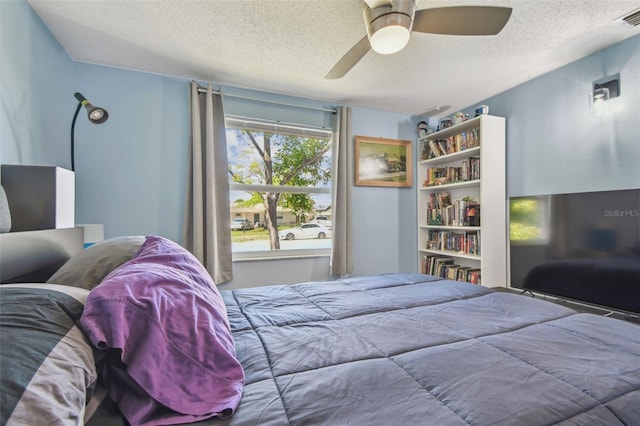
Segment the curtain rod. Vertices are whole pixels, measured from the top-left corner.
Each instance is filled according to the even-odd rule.
[[[227,94],[216,90],[212,90],[213,93],[219,94],[225,97],[232,97],[240,99],[249,100],[259,102],[292,107],[306,109],[328,112],[335,114],[338,110],[331,108],[326,108],[307,106],[287,103],[267,100],[256,98],[238,95],[231,94]],[[201,87],[197,88],[199,93],[206,93],[207,89]]]

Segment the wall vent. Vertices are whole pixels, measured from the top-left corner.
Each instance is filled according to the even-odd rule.
[[[640,25],[640,9],[637,10],[627,15],[622,17],[621,19],[623,23],[634,27]]]

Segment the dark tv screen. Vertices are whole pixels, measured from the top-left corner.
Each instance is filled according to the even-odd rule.
[[[640,189],[512,197],[509,201],[510,235],[510,271],[511,287],[534,291],[572,300],[600,306],[615,311],[640,313]]]

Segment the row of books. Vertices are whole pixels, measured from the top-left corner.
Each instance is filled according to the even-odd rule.
[[[430,250],[450,251],[458,253],[462,253],[474,255],[480,255],[480,231],[462,232],[462,233],[443,230],[428,230],[428,239],[426,243],[426,248]]]
[[[422,148],[421,159],[424,160],[463,151],[480,145],[480,129],[472,129],[474,130],[465,131],[449,137],[441,139],[430,139],[423,142]]]
[[[429,195],[428,209],[439,209],[451,205],[451,200],[450,193],[445,191],[439,192],[434,192]]]
[[[433,186],[451,183],[476,180],[480,179],[480,157],[471,157],[462,161],[461,166],[435,167],[427,169],[427,178],[423,186]]]
[[[449,192],[437,192],[429,194],[427,210],[427,225],[455,226],[480,226],[480,204],[471,200],[456,200],[452,202]]]
[[[455,280],[475,284],[481,284],[481,270],[478,268],[473,268],[466,266],[461,266],[454,263],[455,259],[450,257],[434,255],[429,255],[425,254],[422,259],[421,270],[423,273],[432,275],[447,279]]]

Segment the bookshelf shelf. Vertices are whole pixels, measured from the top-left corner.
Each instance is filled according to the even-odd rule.
[[[491,286],[507,286],[506,162],[505,147],[505,119],[501,117],[482,115],[457,125],[418,139],[418,147],[421,157],[417,164],[418,174],[418,267],[420,272]],[[461,177],[469,180],[458,181]]]
[[[444,256],[454,256],[458,258],[464,259],[468,259],[476,261],[481,261],[481,256],[445,250],[420,249],[421,252]]]
[[[439,191],[454,188],[462,188],[475,187],[479,187],[481,183],[480,180],[473,180],[471,181],[466,181],[450,183],[440,185],[424,186],[420,188],[420,190],[429,191]]]
[[[429,165],[433,165],[442,164],[466,158],[470,156],[478,156],[480,153],[480,146],[471,148],[457,152],[452,154],[448,154],[443,156],[429,159],[425,160],[421,160],[419,164]],[[419,141],[423,141],[428,139],[433,135],[429,135],[429,137],[425,137],[420,139]]]
[[[463,231],[461,232],[468,231],[477,231],[481,229],[481,227],[479,226],[455,226],[435,225],[420,225],[420,228],[436,230],[444,230]]]

